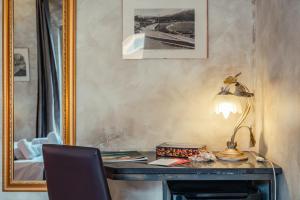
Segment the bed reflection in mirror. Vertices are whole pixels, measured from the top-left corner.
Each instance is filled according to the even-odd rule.
[[[62,79],[62,0],[14,0],[14,180],[44,180],[44,170],[42,152],[42,145],[47,143],[56,144],[62,144]]]

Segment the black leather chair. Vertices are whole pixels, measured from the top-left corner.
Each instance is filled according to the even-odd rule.
[[[48,190],[49,200],[111,200],[111,198],[103,165],[100,152],[98,149],[85,147],[80,147],[60,145],[49,145],[43,145],[43,152],[47,185]]]

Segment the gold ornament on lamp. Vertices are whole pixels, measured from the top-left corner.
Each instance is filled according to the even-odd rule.
[[[240,117],[236,123],[234,129],[233,134],[231,137],[230,141],[227,142],[227,148],[223,151],[217,153],[216,155],[218,159],[229,161],[236,161],[247,160],[248,158],[246,154],[242,152],[237,149],[237,142],[234,140],[239,130],[243,128],[247,128],[250,133],[250,144],[253,148],[256,142],[253,134],[252,127],[250,126],[243,125],[253,106],[252,103],[252,99],[255,93],[251,93],[249,89],[245,85],[238,81],[238,76],[242,75],[240,72],[236,75],[227,77],[224,81],[225,86],[221,88],[221,91],[217,95],[215,104],[216,102],[215,112],[218,114],[223,114],[224,118],[228,118],[231,113],[241,113]],[[244,110],[242,107],[241,102],[244,101],[245,103]],[[230,90],[233,86],[235,90],[232,93]]]

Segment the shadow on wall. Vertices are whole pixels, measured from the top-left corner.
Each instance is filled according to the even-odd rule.
[[[258,152],[264,156],[268,153],[268,147],[266,143],[266,140],[264,135],[264,131],[261,131],[259,141],[259,147]]]
[[[283,170],[283,174],[279,175],[277,185],[278,185],[277,188],[280,187],[280,189],[278,192],[278,199],[283,200],[287,199],[291,199],[290,193],[286,176],[284,171]],[[267,146],[264,134],[264,131],[261,131],[259,141],[259,147],[258,152],[265,157],[268,152],[268,146]],[[284,193],[279,191],[285,191]],[[300,165],[300,163],[299,162],[299,167]],[[300,162],[300,159],[298,161]],[[300,155],[299,153],[298,155]]]

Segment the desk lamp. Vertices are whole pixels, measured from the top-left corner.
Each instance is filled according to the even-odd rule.
[[[240,113],[241,115],[234,127],[233,134],[230,141],[227,142],[227,148],[223,151],[217,153],[216,155],[218,159],[229,161],[239,161],[248,159],[247,155],[237,149],[237,143],[235,140],[236,135],[240,129],[245,128],[249,129],[250,135],[250,146],[254,146],[256,142],[253,134],[252,127],[243,125],[252,108],[252,98],[254,95],[245,85],[238,81],[238,77],[242,74],[240,72],[236,75],[227,77],[224,81],[225,86],[222,87],[220,92],[217,94],[215,104],[216,102],[215,109],[216,114],[223,114],[224,118],[227,119],[231,113]],[[233,92],[229,91],[234,88]]]

